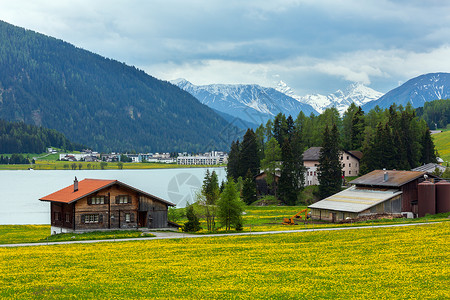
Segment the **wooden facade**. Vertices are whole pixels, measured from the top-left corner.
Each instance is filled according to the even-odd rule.
[[[117,229],[128,229],[144,227],[147,228],[169,228],[169,224],[167,214],[169,206],[174,206],[174,204],[115,180],[104,180],[86,179],[79,182],[76,180],[73,185],[54,193],[40,199],[42,201],[49,201],[51,204],[51,218],[52,234],[64,232],[100,230]]]

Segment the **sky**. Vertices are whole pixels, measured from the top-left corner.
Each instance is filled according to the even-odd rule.
[[[450,71],[450,1],[429,0],[425,1],[411,0],[388,1],[384,0],[247,0],[243,1],[231,0],[122,0],[79,0],[75,1],[61,0],[0,0],[0,20],[63,40],[82,48],[136,67],[157,78],[164,80],[184,78],[196,85],[215,84],[256,84],[274,88],[281,79],[300,96],[317,93],[328,94],[344,88],[355,82],[360,82],[378,91],[385,93],[412,78],[427,73]]]

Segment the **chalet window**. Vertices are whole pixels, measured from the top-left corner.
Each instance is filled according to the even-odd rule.
[[[106,197],[104,196],[93,196],[88,198],[88,204],[91,205],[96,205],[107,204]]]
[[[60,212],[56,212],[55,211],[54,216],[55,221],[57,221],[61,220],[61,213]]]
[[[349,175],[351,175],[351,169],[349,172]]]
[[[342,167],[345,167],[345,163],[343,163]]]
[[[99,221],[99,215],[97,214],[86,214],[88,215],[84,215],[84,223],[98,223]]]
[[[347,156],[347,160],[349,160],[349,156]]]
[[[125,213],[125,220],[126,222],[130,222],[131,220],[131,214],[129,213]]]
[[[70,223],[70,214],[66,213],[65,216],[65,221],[66,223]]]
[[[117,196],[116,197],[116,204],[124,204],[131,203],[131,197],[128,195],[119,195]]]
[[[351,163],[349,163],[349,167],[351,167]]]

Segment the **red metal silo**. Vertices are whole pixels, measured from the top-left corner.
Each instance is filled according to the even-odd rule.
[[[425,181],[419,184],[418,185],[418,217],[424,217],[426,213],[427,214],[435,214],[436,212],[436,203],[435,184],[431,182],[427,181]]]
[[[444,180],[443,180],[435,184],[436,192],[436,213],[449,212],[450,212],[450,182],[448,182]]]

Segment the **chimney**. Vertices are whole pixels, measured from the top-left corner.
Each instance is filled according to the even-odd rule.
[[[388,172],[386,170],[384,173],[384,180],[382,181],[387,182],[389,178]]]
[[[77,177],[75,177],[74,182],[74,192],[78,191],[78,182]]]

